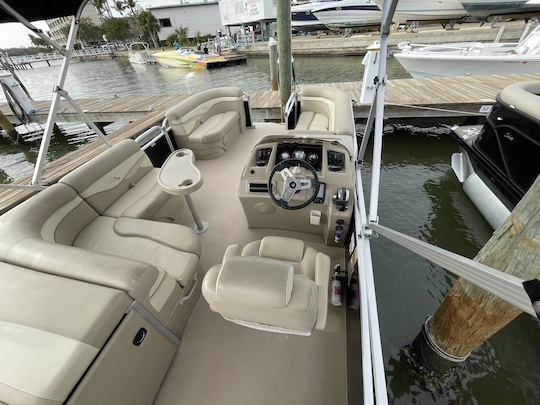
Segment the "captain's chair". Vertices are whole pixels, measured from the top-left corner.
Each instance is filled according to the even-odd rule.
[[[266,237],[261,240],[249,243],[240,251],[240,245],[232,245],[227,248],[222,263],[211,268],[205,276],[202,286],[202,292],[212,310],[219,313],[226,319],[247,327],[274,332],[303,335],[310,335],[313,329],[324,329],[326,325],[328,300],[328,289],[331,262],[328,256],[313,249],[300,240],[281,237]]]

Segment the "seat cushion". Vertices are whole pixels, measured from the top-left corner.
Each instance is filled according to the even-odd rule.
[[[223,295],[218,291],[222,287],[219,280],[222,276],[221,271],[223,265],[216,265],[210,269],[203,280],[202,291],[205,298],[213,311],[217,312],[227,319],[242,325],[258,329],[269,330],[286,333],[309,335],[313,329],[317,319],[319,292],[316,284],[303,275],[294,275],[289,299],[286,306],[279,306],[272,303],[265,305],[258,299],[252,303],[246,303],[246,295],[251,290],[264,290],[270,287],[262,280],[252,279],[254,285],[245,286],[245,280],[240,280],[236,286],[232,286],[233,280],[226,280],[228,290],[235,290],[237,298],[230,294]]]
[[[2,363],[0,369],[0,403],[19,404],[42,404],[63,403],[78,381],[86,371],[111,334],[122,320],[132,301],[126,294],[122,291],[0,263],[0,357]]]
[[[179,196],[175,196],[168,194],[161,189],[157,182],[157,178],[160,168],[155,168],[145,175],[122,195],[111,205],[107,208],[103,215],[117,218],[123,216],[131,218],[154,219],[152,220],[174,219],[180,210],[184,205],[184,199]],[[161,212],[166,205],[170,205],[170,208],[165,212]]]
[[[237,111],[227,111],[227,112],[216,114],[211,116],[189,135],[189,142],[198,143],[210,143],[221,140],[224,136],[226,132],[230,130],[235,124],[239,123],[240,117]]]
[[[81,232],[75,240],[73,246],[93,251],[142,261],[162,269],[175,278],[183,288],[191,282],[198,267],[199,256],[195,253],[178,250],[158,242],[153,238],[148,238],[140,236],[125,236],[118,234],[115,230],[116,218],[106,217],[98,217],[85,229]],[[186,227],[174,224],[161,224],[177,227],[181,230]],[[149,220],[153,227],[160,225]]]
[[[327,117],[323,114],[317,112],[309,111],[303,111],[300,115],[296,125],[295,130],[323,131],[329,131],[329,122]]]

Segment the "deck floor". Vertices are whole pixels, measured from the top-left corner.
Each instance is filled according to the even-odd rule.
[[[256,404],[260,405],[331,404],[346,405],[346,363],[345,308],[329,307],[327,328],[323,331],[315,331],[310,337],[292,336],[258,331],[239,326],[225,320],[210,310],[205,300],[201,297],[189,323],[174,361],[155,401],[159,405]],[[321,237],[285,231],[265,229],[248,229],[237,192],[241,171],[250,150],[262,136],[282,133],[284,128],[276,124],[261,124],[255,129],[249,129],[237,139],[228,152],[218,159],[195,162],[203,175],[204,186],[192,196],[202,218],[210,223],[210,228],[201,238],[203,251],[201,261],[204,270],[220,262],[227,245],[234,243],[244,244],[267,235],[278,235],[302,238],[308,244],[330,255],[333,263],[344,263],[344,249],[324,246]],[[180,222],[189,225],[193,222],[186,209]]]

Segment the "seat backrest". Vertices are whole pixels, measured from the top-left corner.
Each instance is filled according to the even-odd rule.
[[[337,135],[355,135],[353,110],[350,98],[346,92],[340,89],[326,86],[304,86],[301,92],[301,111],[311,111],[325,115],[328,119],[330,131]]]
[[[133,139],[126,139],[87,162],[60,179],[59,183],[66,184],[76,191],[97,213],[102,214],[130,188],[152,169],[153,165],[145,152],[141,150],[138,144]]]
[[[167,111],[166,114],[167,119],[179,146],[184,146],[181,138],[189,135],[207,119],[211,116],[229,111],[235,111],[239,113],[242,126],[246,123],[243,101],[243,94],[240,88],[233,87],[223,87],[203,91],[189,97]]]

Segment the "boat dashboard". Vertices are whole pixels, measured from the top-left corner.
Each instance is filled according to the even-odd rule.
[[[240,183],[239,196],[250,228],[274,228],[322,235],[327,245],[342,245],[349,228],[353,211],[354,191],[354,164],[348,149],[337,140],[331,140],[300,137],[296,138],[273,136],[264,138],[252,149],[243,170]]]

